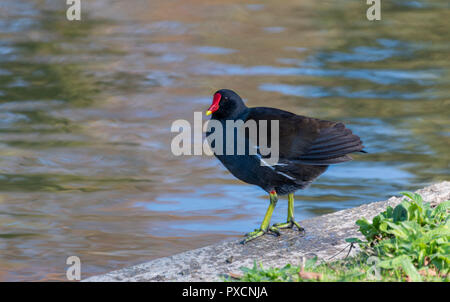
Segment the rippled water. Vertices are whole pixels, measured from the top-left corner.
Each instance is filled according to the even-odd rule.
[[[82,22],[66,21],[64,1],[38,1],[2,0],[0,10],[0,280],[65,280],[66,257],[73,255],[81,257],[83,277],[217,242],[225,238],[240,236],[259,225],[267,206],[267,197],[261,189],[237,181],[213,158],[204,156],[176,157],[170,153],[171,123],[177,119],[193,120],[193,111],[203,111],[210,105],[212,92],[220,88],[231,88],[241,94],[250,106],[271,106],[310,116],[346,122],[364,141],[369,154],[355,156],[356,161],[332,167],[309,188],[296,194],[295,218],[302,219],[386,198],[403,190],[412,190],[433,182],[449,178],[449,21],[448,1],[395,1],[383,4],[381,22],[367,22],[365,1],[286,1],[242,2],[236,1],[120,1],[82,0]],[[286,202],[281,201],[274,215],[273,221],[282,221],[286,214]]]

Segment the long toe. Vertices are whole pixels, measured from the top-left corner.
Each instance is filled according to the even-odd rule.
[[[293,223],[291,222],[287,222],[285,223],[279,223],[273,224],[273,227],[275,227],[279,229],[290,228],[294,227],[293,226]]]
[[[300,224],[293,220],[292,221],[291,220],[292,224],[296,226],[301,233],[305,233],[305,229],[304,228],[300,226]]]
[[[266,232],[260,229],[258,230],[253,231],[255,232],[251,232],[246,235],[246,238],[240,243],[244,244],[259,237],[263,236]]]
[[[281,236],[281,234],[279,228],[275,226],[272,226],[268,229],[277,236]]]
[[[254,229],[254,231],[247,233],[244,235],[248,237],[249,236],[251,236],[259,232],[260,231],[262,230],[260,229]]]

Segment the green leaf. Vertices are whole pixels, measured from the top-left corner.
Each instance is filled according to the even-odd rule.
[[[435,211],[441,211],[450,209],[450,200],[440,203],[437,207],[436,205]]]
[[[388,224],[386,222],[382,222],[384,223],[381,223],[379,229],[381,230],[379,231],[386,232],[387,232],[388,228]]]
[[[385,212],[386,214],[385,216],[387,217],[385,218],[389,218],[393,217],[393,208],[390,206],[388,206]]]
[[[408,220],[408,210],[401,204],[400,204],[396,206],[393,212],[393,221],[395,222],[404,221]]]
[[[411,279],[411,280],[415,282],[422,281],[422,279],[419,273],[418,273],[411,260],[407,255],[402,255],[392,259],[381,261],[379,262],[378,266],[382,268],[389,269],[396,269],[400,267],[402,268],[406,275],[408,275]]]
[[[399,261],[402,268],[405,272],[411,279],[414,282],[418,282],[422,281],[422,279],[420,275],[417,271],[413,264],[408,256],[404,255],[406,256],[400,256],[401,260]]]
[[[362,243],[364,242],[357,238],[348,238],[344,240],[349,243]]]
[[[407,197],[412,200],[414,200],[414,193],[407,191],[403,191],[405,192],[401,192],[399,193]]]
[[[391,222],[386,222],[391,229],[386,231],[388,232],[387,233],[394,235],[394,236],[406,239],[408,236],[408,235],[405,229],[401,227],[401,226]]]

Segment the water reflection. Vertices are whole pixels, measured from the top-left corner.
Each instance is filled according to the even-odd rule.
[[[267,91],[278,92],[283,94],[311,98],[338,97],[366,99],[420,99],[433,98],[432,91],[424,91],[421,93],[410,93],[406,92],[404,93],[397,91],[388,91],[380,92],[367,90],[359,91],[350,91],[348,87],[331,87],[329,88],[317,86],[299,85],[276,84],[270,83],[265,83],[260,85],[259,89]]]
[[[288,1],[282,5],[275,1],[242,4],[237,1],[209,2],[156,1],[108,2],[97,0],[87,2],[80,23],[65,20],[65,6],[58,1],[6,1],[2,2],[0,25],[0,242],[0,280],[60,280],[65,278],[65,259],[72,254],[82,259],[84,277],[238,236],[258,225],[266,207],[267,197],[260,189],[238,182],[212,157],[173,157],[170,152],[170,124],[177,119],[193,120],[193,111],[204,111],[211,103],[211,93],[222,87],[232,88],[245,98],[250,106],[274,106],[301,114],[346,122],[352,130],[362,137],[370,154],[355,156],[356,161],[333,167],[308,189],[297,194],[296,217],[302,219],[382,199],[404,190],[412,190],[435,181],[449,179],[449,101],[448,24],[443,1],[413,2],[398,1],[384,5],[382,22],[372,23],[363,19],[365,6],[349,0],[323,5],[310,1]],[[273,219],[278,222],[285,218],[286,203],[280,202]]]

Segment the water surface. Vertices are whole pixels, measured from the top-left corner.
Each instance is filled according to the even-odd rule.
[[[383,199],[404,190],[413,190],[433,182],[449,179],[450,116],[449,85],[449,13],[447,1],[399,1],[383,4],[381,22],[367,22],[365,1],[285,1],[243,2],[237,1],[107,1],[97,0],[83,1],[82,22],[66,21],[64,3],[60,1],[2,0],[0,11],[0,280],[65,280],[66,258],[74,254],[82,259],[82,277],[106,272],[148,260],[211,244],[227,238],[237,237],[259,225],[268,204],[264,191],[234,179],[216,159],[207,156],[175,157],[170,153],[171,123],[177,119],[193,120],[193,112],[207,110],[213,92],[221,88],[231,88],[244,97],[248,105],[277,107],[300,114],[344,122],[363,139],[369,154],[355,156],[355,161],[332,167],[309,188],[296,194],[295,216],[299,220]],[[287,204],[283,199],[272,218],[276,223],[285,219]]]

